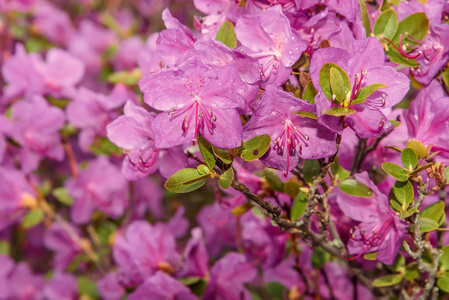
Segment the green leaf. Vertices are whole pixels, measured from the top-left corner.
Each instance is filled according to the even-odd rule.
[[[11,246],[9,242],[5,240],[1,241],[0,242],[0,254],[2,254],[8,256],[11,254]]]
[[[231,212],[234,216],[238,217],[242,215],[248,211],[252,209],[253,206],[252,206],[251,202],[245,202],[245,203],[233,209]]]
[[[362,20],[363,27],[365,28],[366,33],[366,37],[369,37],[370,35],[371,30],[369,13],[364,0],[359,0],[360,7]]]
[[[55,198],[64,205],[71,206],[74,201],[74,200],[68,193],[67,189],[63,187],[59,187],[54,189],[53,189],[52,193]]]
[[[188,286],[195,284],[202,280],[202,278],[200,277],[187,277],[183,278],[180,278],[178,281],[183,284],[183,285]]]
[[[284,190],[284,184],[280,178],[275,170],[271,169],[265,169],[263,173],[263,175],[270,187],[271,188],[276,191],[283,192]]]
[[[434,220],[427,218],[420,218],[420,229],[421,233],[424,233],[436,230],[439,226],[438,223]]]
[[[405,264],[405,258],[399,253],[398,253],[393,264],[391,266],[387,266],[388,269],[393,272],[399,272],[404,268]]]
[[[348,179],[338,182],[338,186],[342,192],[346,193],[350,195],[361,197],[370,197],[373,195],[373,191],[367,186],[364,184],[355,180],[356,179]]]
[[[435,203],[422,210],[420,214],[420,220],[424,219],[428,219],[433,220],[437,224],[437,228],[442,225],[445,219],[445,205],[443,201],[439,201]]]
[[[212,145],[200,135],[199,134],[197,138],[198,142],[198,145],[202,156],[206,164],[209,168],[209,169],[213,169],[216,163],[216,160],[212,149]]]
[[[44,213],[41,209],[37,208],[30,211],[26,214],[22,220],[21,224],[23,228],[27,229],[35,226],[42,222],[44,219]]]
[[[203,186],[206,181],[212,174],[207,174],[203,175],[199,173],[197,169],[187,168],[178,171],[169,178],[164,184],[165,188],[171,192],[178,193],[185,193],[193,191]]]
[[[137,85],[138,81],[142,78],[142,74],[140,70],[140,69],[137,68],[131,71],[121,71],[113,73],[107,77],[107,81],[113,84],[118,84],[120,83],[129,86],[133,85]]]
[[[343,180],[349,177],[350,176],[350,172],[342,167],[339,163],[338,158],[339,157],[336,157],[331,167],[332,174],[340,180]]]
[[[445,271],[449,271],[449,245],[447,245],[443,247],[442,248],[443,253],[438,262],[439,262],[440,267],[444,269]]]
[[[312,264],[315,269],[320,269],[329,261],[331,257],[329,253],[328,253],[320,247],[317,247],[314,251],[312,257]]]
[[[299,117],[304,117],[313,119],[317,119],[317,115],[313,113],[304,111],[297,111],[299,112],[294,112],[294,114],[301,116]]]
[[[390,207],[392,207],[394,209],[399,212],[402,212],[402,207],[400,203],[394,199],[391,199],[390,202]]]
[[[317,177],[321,169],[320,162],[319,164],[318,160],[305,160],[304,163],[303,169],[303,173],[304,179],[306,183],[311,184],[314,177]]]
[[[221,175],[219,180],[220,186],[224,189],[228,189],[231,185],[234,178],[234,175],[232,167],[227,170]]]
[[[429,21],[426,16],[424,12],[420,12],[411,15],[404,19],[399,23],[397,28],[396,33],[392,41],[399,49],[399,42],[400,36],[402,33],[402,45],[408,44],[413,47],[419,44],[416,40],[423,41],[426,35],[429,28]],[[388,43],[388,50],[386,53],[390,58],[391,61],[398,63],[405,66],[412,67],[417,67],[418,65],[415,59],[410,59],[406,58],[397,51],[393,46]],[[412,39],[408,38],[407,34],[414,38]]]
[[[107,137],[101,138],[97,137],[89,148],[89,150],[98,155],[108,155],[106,156],[115,155],[120,155],[121,151],[119,147],[118,147],[110,141]]]
[[[294,222],[295,221],[301,218],[307,208],[308,198],[306,193],[302,191],[300,191],[296,197],[292,206],[291,211],[291,218]]]
[[[449,167],[446,167],[444,170],[444,171],[446,178],[446,185],[449,184]]]
[[[376,260],[377,260],[377,256],[378,252],[376,251],[377,252],[373,252],[364,254],[364,259],[373,261]]]
[[[444,273],[443,275],[438,278],[437,282],[437,286],[443,291],[447,293],[449,293],[449,273]]]
[[[278,282],[268,282],[266,285],[266,290],[269,297],[269,299],[276,300],[282,300],[284,299],[283,294],[284,296],[284,291],[286,290],[285,286]]]
[[[308,104],[315,104],[315,103],[314,99],[317,94],[317,92],[313,85],[312,81],[309,81],[306,86],[303,92],[302,99],[306,100],[310,103]]]
[[[381,287],[392,286],[397,284],[401,282],[403,278],[403,275],[399,274],[391,274],[375,279],[373,282],[373,286],[376,287]]]
[[[395,194],[396,198],[400,204],[404,204],[404,203],[408,204],[414,201],[414,192],[413,187],[410,181],[406,181],[402,182],[397,180],[393,188],[394,196]]]
[[[335,98],[338,102],[342,102],[345,98],[346,94],[346,92],[344,84],[344,80],[343,76],[337,68],[331,67],[330,70],[330,82],[332,94],[336,96]]]
[[[213,146],[212,147],[213,153],[214,153],[216,157],[217,157],[226,164],[231,164],[232,162],[232,158],[228,150],[227,149],[223,149]]]
[[[266,134],[265,134],[254,137],[248,141],[245,141],[243,147],[241,154],[241,158],[246,161],[252,161],[257,159],[264,155],[269,148],[271,143],[271,139],[270,135]]]
[[[413,150],[419,158],[425,158],[427,155],[427,151],[426,147],[422,144],[422,142],[415,140],[411,140],[407,142],[406,148],[409,148]]]
[[[388,10],[383,11],[378,17],[373,26],[373,33],[376,37],[380,34],[389,39],[393,39],[397,30],[398,26],[398,17],[396,11],[392,9],[388,9]]]
[[[337,91],[333,91],[332,88],[337,88],[331,81],[333,77],[331,74],[331,69],[334,69],[333,73],[338,72],[341,76],[338,83],[342,85],[338,89],[339,96],[341,95],[340,90],[341,89],[345,95],[351,92],[351,85],[348,76],[344,70],[339,66],[335,64],[331,63],[327,63],[320,69],[319,79],[320,85],[323,93],[329,101],[333,102],[332,95]]]
[[[109,244],[111,235],[117,231],[117,225],[110,221],[102,221],[98,227],[97,232],[98,237],[101,243],[107,245],[105,244]]]
[[[449,68],[447,68],[441,75],[441,76],[446,87],[449,87]]]
[[[389,87],[384,84],[378,83],[375,83],[362,88],[358,93],[356,97],[352,102],[351,100],[351,105],[357,104],[365,102],[366,98],[376,91],[382,88],[387,88]]]
[[[93,298],[93,299],[97,299],[98,297],[98,292],[97,288],[96,283],[87,277],[88,276],[83,276],[78,277],[78,290],[80,294],[80,296],[87,295]]]
[[[409,217],[417,212],[417,208],[416,207],[412,207],[400,214],[400,217],[401,219],[405,219]]]
[[[284,193],[288,194],[291,198],[295,199],[296,197],[300,191],[300,187],[301,187],[296,181],[290,180],[284,184]]]
[[[415,279],[419,276],[420,272],[419,274],[418,266],[416,262],[415,262],[407,265],[405,269],[404,277],[407,281],[411,281]]]
[[[77,133],[79,129],[70,124],[65,124],[60,130],[60,134],[64,137],[68,137],[73,135]]]
[[[339,107],[332,107],[329,109],[323,110],[322,113],[326,115],[330,115],[340,117],[338,116],[343,116],[350,115],[355,113],[355,110],[349,108]]]
[[[223,23],[223,24],[219,29],[218,31],[215,40],[220,41],[227,46],[232,49],[236,47],[237,45],[237,41],[236,37],[233,23],[227,20]]]
[[[402,182],[408,180],[409,176],[408,174],[403,168],[396,164],[388,162],[385,162],[381,164],[382,168],[387,174],[391,176],[397,180]]]
[[[51,97],[46,97],[48,98],[48,102],[53,106],[58,107],[63,109],[73,100],[67,99],[59,99]]]
[[[206,165],[202,164],[198,166],[197,165],[197,170],[201,175],[210,174],[211,172],[210,170]]]
[[[393,126],[394,129],[398,127],[402,124],[400,121],[394,120],[389,120],[389,121]]]
[[[402,151],[401,156],[401,160],[404,167],[406,169],[410,171],[413,171],[416,167],[418,164],[418,157],[416,153],[410,148],[406,148]]]
[[[429,163],[423,166],[419,167],[415,170],[409,174],[410,177],[415,175],[419,173],[424,170],[425,170],[429,167],[432,166],[432,163]]]

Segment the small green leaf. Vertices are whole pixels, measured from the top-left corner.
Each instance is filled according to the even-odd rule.
[[[355,110],[349,108],[339,107],[332,107],[329,109],[323,110],[322,113],[326,115],[330,115],[339,117],[342,116],[350,115],[355,113]]]
[[[269,299],[276,300],[283,300],[284,298],[284,296],[283,296],[286,289],[285,286],[278,282],[268,282],[266,285],[266,290],[269,297]]]
[[[312,255],[312,264],[315,269],[320,269],[329,261],[331,257],[329,253],[328,253],[320,247],[317,247],[314,251]]]
[[[106,137],[103,138],[97,137],[89,148],[89,150],[98,155],[108,155],[106,156],[115,155],[120,155],[121,151],[119,147],[118,147],[114,144]]]
[[[449,293],[449,273],[444,273],[443,275],[438,278],[437,282],[437,286],[443,291],[447,293]]]
[[[442,225],[445,219],[445,205],[443,201],[438,201],[421,211],[420,216],[421,219],[430,219],[436,222],[438,226],[437,227],[437,228]]]
[[[295,221],[301,218],[307,208],[308,198],[306,193],[302,191],[300,191],[295,199],[291,209],[291,218],[294,222]]]
[[[398,26],[398,17],[396,11],[392,9],[388,9],[388,10],[383,11],[378,17],[373,26],[373,33],[376,37],[380,34],[389,39],[393,39],[397,30]]]
[[[393,191],[395,196],[399,203],[404,204],[404,203],[408,204],[414,201],[414,192],[413,187],[410,181],[406,181],[402,182],[400,181],[396,181],[395,186],[394,184]]]
[[[411,281],[415,279],[419,276],[419,272],[417,263],[414,262],[407,265],[405,269],[404,277],[407,281]]]
[[[299,112],[294,112],[294,114],[301,116],[299,117],[304,117],[313,119],[317,119],[317,115],[313,113],[305,111],[297,111]]]
[[[344,84],[344,79],[342,75],[339,70],[331,66],[330,71],[330,83],[331,87],[332,95],[335,95],[335,100],[339,101],[337,102],[341,102],[345,99],[346,93],[346,92]]]
[[[399,212],[402,212],[402,208],[401,204],[397,201],[393,199],[391,199],[390,202],[390,206],[394,209]]]
[[[382,88],[387,88],[389,87],[384,84],[378,83],[376,83],[367,86],[361,89],[358,93],[356,97],[352,102],[351,100],[351,105],[362,103],[373,93],[378,90]]]
[[[252,206],[251,202],[245,202],[245,203],[233,209],[231,212],[234,216],[238,217],[242,215],[248,211],[252,209],[253,206]]]
[[[449,68],[445,68],[447,69],[441,74],[441,76],[446,87],[449,87]]]
[[[449,245],[447,245],[443,247],[442,248],[443,253],[438,262],[439,262],[440,267],[444,269],[445,271],[449,271]]]
[[[232,167],[231,167],[223,173],[220,177],[219,181],[220,185],[223,189],[227,189],[231,186],[234,176],[233,170]]]
[[[369,37],[370,35],[371,30],[369,13],[367,8],[365,4],[365,0],[359,0],[360,8],[361,12],[362,22],[364,28],[366,32],[366,37]]]
[[[9,242],[5,240],[1,241],[0,242],[0,254],[2,254],[8,256],[11,254],[11,246]]]
[[[187,168],[178,171],[169,178],[164,184],[165,188],[171,192],[178,193],[185,193],[193,191],[203,186],[206,181],[211,175],[209,174],[203,175],[199,173],[197,169]]]
[[[71,206],[74,201],[74,200],[68,193],[67,189],[63,187],[59,187],[54,189],[53,189],[52,193],[55,198],[64,205]]]
[[[446,167],[444,170],[444,171],[446,178],[446,185],[449,184],[449,167]]]
[[[283,192],[284,190],[284,184],[280,178],[275,170],[271,169],[265,169],[263,173],[263,175],[270,187],[271,188],[276,191]]]
[[[140,70],[140,69],[135,68],[137,69],[135,69],[131,71],[121,71],[113,73],[107,77],[108,82],[112,83],[113,84],[118,84],[120,83],[129,86],[133,85],[137,85],[138,81],[142,78],[142,74]]]
[[[70,102],[73,102],[69,99],[59,99],[51,97],[47,97],[49,103],[54,106],[64,109]]]
[[[303,173],[304,179],[306,183],[311,184],[314,177],[317,177],[321,169],[320,162],[319,164],[318,160],[305,160],[304,163],[303,169]]]
[[[393,125],[394,129],[398,127],[402,124],[400,121],[394,120],[389,120],[389,122]]]
[[[388,162],[385,162],[381,164],[382,168],[386,173],[394,178],[399,181],[404,182],[402,181],[407,181],[409,177],[408,173],[403,168],[396,164]]]
[[[210,174],[211,172],[210,170],[206,165],[202,164],[198,166],[197,165],[197,170],[201,175]]]
[[[314,99],[317,94],[317,92],[313,85],[312,81],[309,81],[306,86],[303,92],[302,99],[306,100],[310,103],[308,104],[315,104],[315,103]]]
[[[229,150],[225,149],[217,148],[219,147],[212,146],[213,153],[214,153],[216,157],[217,157],[226,164],[231,164],[232,162],[232,158],[229,152]]]
[[[197,283],[202,280],[202,277],[184,277],[186,278],[182,278],[178,279],[179,282],[186,286],[189,286]]]
[[[93,298],[93,299],[97,299],[98,297],[98,292],[96,283],[86,276],[81,276],[79,277],[78,278],[78,290],[80,294],[80,296],[87,295]]]
[[[202,156],[206,164],[209,168],[209,169],[213,169],[215,167],[216,161],[212,148],[212,145],[200,135],[199,134],[197,138],[198,142],[198,145]]]
[[[264,155],[269,148],[271,143],[271,138],[268,134],[264,134],[252,138],[249,140],[244,142],[243,148],[241,154],[241,158],[246,161],[252,161],[257,159]]]
[[[219,29],[218,31],[215,40],[220,41],[227,46],[232,49],[236,47],[237,45],[237,41],[235,33],[235,31],[233,23],[227,20],[226,20]]]
[[[427,218],[420,218],[420,229],[421,233],[424,233],[436,230],[439,226],[437,222],[435,220]]]
[[[403,165],[406,170],[413,171],[416,167],[418,164],[418,157],[416,153],[410,148],[406,148],[402,151],[401,156],[401,160]]]
[[[406,146],[406,147],[411,149],[417,154],[418,158],[425,158],[427,155],[427,151],[426,147],[422,144],[422,142],[415,140],[409,140]]]
[[[97,231],[97,235],[101,243],[107,245],[110,241],[110,239],[111,235],[117,231],[117,225],[110,221],[102,221],[98,227]]]
[[[320,69],[319,79],[320,85],[323,93],[329,101],[333,102],[332,95],[333,95],[331,79],[331,68],[336,70],[332,72],[338,71],[341,75],[340,82],[342,91],[346,96],[351,90],[351,85],[348,76],[344,70],[339,66],[335,64],[331,63],[327,63]]]
[[[290,180],[284,184],[284,193],[288,194],[291,198],[295,199],[298,194],[300,191],[300,186],[296,181]]]
[[[37,208],[30,211],[26,214],[22,220],[21,224],[23,228],[27,229],[35,226],[42,222],[44,218],[44,213],[41,209]]]
[[[350,176],[350,172],[342,167],[339,163],[338,158],[339,157],[336,157],[331,167],[332,175],[333,173],[334,177],[338,177],[339,180],[343,180],[349,177]]]
[[[400,214],[400,218],[403,219],[405,219],[409,217],[417,212],[417,208],[415,207],[411,207],[411,208],[407,210]]]
[[[73,135],[77,133],[78,132],[78,128],[70,124],[66,124],[59,130],[60,134],[64,137],[68,137]]]
[[[373,282],[373,286],[376,287],[381,287],[392,286],[397,284],[401,282],[403,278],[403,275],[399,274],[391,274],[375,279]]]
[[[376,251],[377,252],[373,252],[364,254],[364,259],[373,261],[377,260],[377,256],[378,252]]]
[[[421,172],[422,171],[427,169],[428,167],[432,166],[432,163],[429,163],[425,165],[417,168],[417,169],[410,173],[409,174],[410,177],[415,175]]]
[[[362,183],[353,179],[345,179],[347,180],[339,181],[338,186],[342,192],[346,193],[350,195],[361,197],[371,197],[373,194],[373,192],[369,187]]]

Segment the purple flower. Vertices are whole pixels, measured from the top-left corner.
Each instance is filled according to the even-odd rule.
[[[90,161],[88,165],[85,169],[80,171],[77,178],[71,178],[66,181],[65,185],[70,196],[74,197],[74,202],[71,208],[71,219],[77,224],[84,224],[88,222],[92,216],[93,212],[97,209],[105,213],[112,218],[120,218],[128,205],[128,192],[127,183],[122,176],[118,168],[109,162],[107,157],[99,156],[96,160]]]
[[[148,299],[169,300],[176,299],[195,300],[199,298],[193,294],[189,288],[178,281],[172,277],[160,271],[159,271],[149,278],[142,284],[132,293],[128,295],[128,300],[144,300]]]
[[[110,272],[112,273],[107,273],[104,277],[100,279],[97,283],[98,292],[103,299],[110,300],[121,300],[125,291],[124,287],[120,284],[118,276],[119,275],[115,272]]]
[[[183,257],[184,257],[184,262],[182,266],[181,271],[180,277],[206,277],[208,274],[209,260],[209,256],[204,243],[202,229],[197,227],[191,230],[191,237],[186,246]]]
[[[391,107],[400,102],[408,91],[410,80],[403,74],[388,66],[384,66],[385,55],[382,46],[376,38],[372,37],[365,40],[357,40],[352,43],[350,52],[337,48],[330,48],[320,49],[315,52],[310,63],[310,73],[314,86],[319,92],[315,99],[317,109],[318,121],[330,129],[340,134],[343,130],[343,125],[340,117],[324,114],[323,111],[335,107],[354,109],[355,113],[345,116],[345,122],[362,138],[376,137],[394,128],[380,109]],[[327,63],[333,63],[342,68],[347,74],[351,85],[351,89],[344,100],[338,105],[327,99],[321,89],[319,78],[321,68]],[[389,88],[380,88],[365,99],[364,103],[352,104],[352,103],[362,88],[377,83],[384,84]]]
[[[159,224],[154,226],[145,221],[133,221],[127,228],[124,234],[117,235],[113,249],[113,256],[115,261],[119,266],[123,277],[122,281],[128,286],[133,286],[140,285],[147,278],[155,273],[159,270],[173,272],[175,264],[179,259],[179,255],[175,249],[175,238],[165,225]]]
[[[72,300],[78,298],[78,281],[76,277],[71,274],[65,273],[56,273],[46,284],[43,292],[45,299],[52,300]]]
[[[242,139],[242,125],[237,109],[244,104],[244,98],[237,92],[245,87],[234,67],[230,66],[218,67],[204,64],[194,57],[177,68],[162,71],[158,73],[146,75],[139,83],[140,88],[144,94],[144,101],[153,108],[163,111],[153,121],[151,126],[153,131],[156,148],[167,148],[184,144],[191,140],[195,141],[198,133],[215,146],[228,149],[240,146]]]
[[[246,260],[245,255],[233,252],[229,252],[225,256],[215,263],[210,272],[210,279],[203,297],[204,300],[218,299],[237,300],[250,300],[252,298],[248,291],[244,286],[245,283],[248,283],[255,279],[257,275],[257,270],[250,264]]]
[[[336,135],[325,127],[318,124],[316,120],[309,118],[298,116],[295,112],[305,111],[306,112],[315,112],[314,107],[306,102],[272,86],[268,86],[259,104],[250,120],[244,125],[244,139],[248,140],[256,136],[263,134],[270,134],[272,141],[270,149],[261,159],[268,167],[279,169],[287,175],[288,171],[294,168],[299,163],[299,157],[306,159],[315,159],[327,157],[336,152]]]
[[[337,203],[345,215],[356,221],[361,222],[352,233],[347,246],[350,255],[357,255],[353,259],[357,258],[366,253],[377,252],[377,260],[385,264],[392,265],[401,245],[407,226],[406,222],[398,217],[390,208],[388,197],[380,192],[376,185],[369,179],[367,172],[355,175],[355,179],[369,187],[374,192],[370,198],[353,196],[345,193],[339,190],[338,193]]]
[[[433,80],[428,85],[421,89],[416,98],[411,102],[409,110],[405,111],[403,114],[406,122],[409,134],[409,138],[418,140],[427,146],[432,145],[432,152],[438,152],[437,156],[440,161],[445,164],[449,163],[449,98],[445,93],[439,81]]]
[[[8,256],[1,254],[0,255],[0,265],[2,266],[0,269],[0,299],[8,299],[11,295],[10,287],[7,279],[13,270],[14,268],[14,261]]]
[[[267,9],[259,15],[245,15],[239,18],[235,27],[235,31],[237,38],[243,46],[239,48],[251,57],[258,59],[260,66],[260,78],[263,82],[262,86],[269,84],[279,86],[287,80],[292,70],[292,67],[307,47],[297,32],[292,29],[288,20],[283,13],[281,5],[276,5]]]
[[[59,161],[64,158],[64,150],[60,138],[59,130],[62,128],[65,122],[65,117],[63,111],[56,107],[49,105],[45,99],[39,96],[34,96],[31,101],[22,100],[14,103],[11,107],[12,112],[11,117],[11,122],[13,125],[9,134],[15,141],[21,145],[20,153],[21,165],[22,169],[26,174],[38,168],[39,163],[43,156]]]
[[[39,300],[44,299],[42,288],[45,284],[45,281],[43,277],[39,275],[33,273],[30,267],[24,262],[19,262],[15,267],[8,279],[8,285],[10,289],[10,299],[34,299]]]

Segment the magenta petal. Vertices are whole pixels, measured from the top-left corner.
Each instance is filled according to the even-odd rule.
[[[238,114],[236,110],[222,110],[214,112],[216,116],[216,121],[212,130],[205,128],[201,131],[201,133],[207,141],[208,141],[213,145],[220,148],[229,149],[235,148],[240,146],[243,138],[242,135],[242,128],[240,115]]]
[[[181,145],[189,142],[194,139],[194,126],[189,126],[188,130],[184,133],[183,129],[184,116],[180,115],[175,117],[171,116],[166,112],[162,112],[156,116],[152,123],[151,127],[154,134],[155,146],[160,149],[170,148],[171,147]]]
[[[376,37],[370,37],[364,40],[354,40],[351,45],[351,48],[348,63],[348,69],[344,69],[349,73],[350,78],[356,74],[360,72],[361,68],[364,70],[368,70],[374,68],[379,67],[384,65],[385,57],[384,49]]]
[[[351,107],[353,109],[357,111],[354,114],[346,116],[345,120],[348,125],[356,132],[359,137],[364,138],[370,138],[378,136],[390,131],[393,129],[393,125],[389,122],[386,116],[378,109],[374,107],[366,105],[365,103],[359,105],[355,105]]]

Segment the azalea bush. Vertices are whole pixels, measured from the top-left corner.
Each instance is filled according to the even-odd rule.
[[[0,63],[0,299],[236,299],[443,299],[449,296],[449,239],[446,213],[449,152],[449,3],[444,0],[346,0],[158,0],[103,1],[97,0],[0,0]]]

